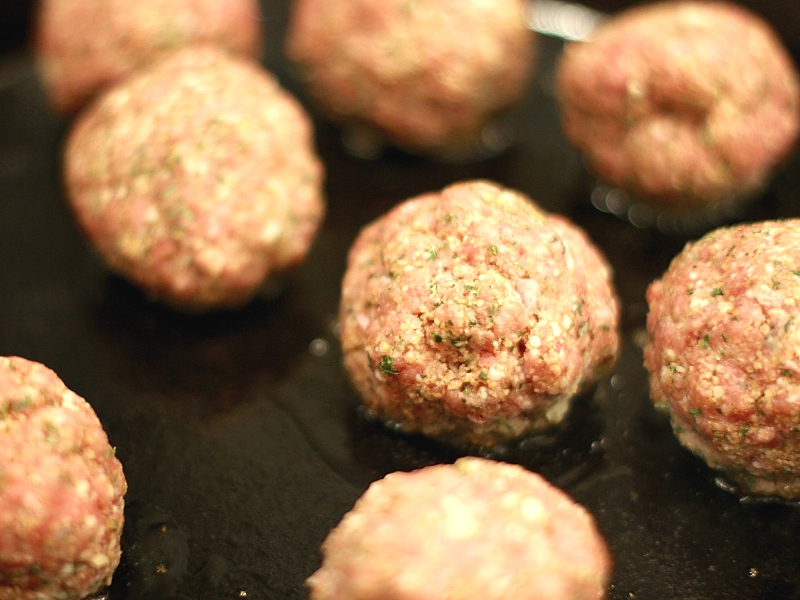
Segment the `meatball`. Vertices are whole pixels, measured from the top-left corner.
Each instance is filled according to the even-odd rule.
[[[605,596],[611,568],[608,550],[589,513],[539,476],[519,466],[472,457],[457,460],[454,465],[434,465],[410,473],[396,472],[373,484],[322,544],[323,560],[321,568],[308,579],[312,600],[364,600],[376,598],[444,600],[534,600],[597,600]]]
[[[0,357],[0,600],[80,600],[109,584],[120,559],[120,540],[123,524],[124,495],[127,488],[122,468],[94,411],[86,401],[67,388],[54,372],[41,364],[17,357]]]
[[[800,390],[800,219],[738,225],[713,231],[695,243],[689,243],[673,261],[664,276],[650,285],[646,295],[650,310],[647,321],[648,338],[644,352],[653,401],[670,413],[673,429],[682,444],[700,456],[712,467],[723,471],[747,493],[800,497],[800,411],[797,400]]]
[[[775,33],[765,21],[741,7],[726,2],[665,2],[630,9],[600,25],[586,42],[568,44],[557,65],[556,86],[563,127],[569,140],[585,154],[589,165],[600,178],[658,207],[680,210],[710,208],[732,199],[754,195],[764,186],[778,164],[793,150],[798,132],[798,98],[800,90],[793,62]]]
[[[259,20],[259,6],[256,0],[136,0],[42,0],[38,7],[35,31],[35,50],[45,91],[53,108],[61,113],[70,113],[82,108],[96,93],[121,81],[139,69],[168,53],[191,44],[202,43],[217,44],[234,53],[255,58],[260,53],[261,24]]]
[[[212,47],[191,47],[178,52],[109,91],[79,117],[67,140],[64,171],[68,195],[81,226],[110,267],[145,290],[153,298],[190,311],[240,306],[250,299],[271,273],[291,268],[305,257],[323,216],[322,166],[314,150],[312,124],[300,105],[255,63],[231,57]]]
[[[378,416],[411,432],[418,432],[460,445],[489,446],[549,427],[563,420],[573,397],[614,363],[618,347],[618,308],[607,263],[583,232],[562,217],[547,214],[522,194],[482,180],[454,184],[439,193],[428,193],[402,203],[361,231],[349,252],[340,305],[341,338],[345,367],[366,405]]]
[[[411,3],[406,0],[294,0],[285,51],[299,66],[311,96],[331,119],[376,130],[394,144],[412,152],[459,158],[474,151],[484,126],[496,114],[516,103],[525,93],[536,59],[536,35],[526,27],[523,16],[526,0],[417,0]]]

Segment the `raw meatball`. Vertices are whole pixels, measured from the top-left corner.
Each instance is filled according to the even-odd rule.
[[[212,47],[184,49],[108,92],[79,118],[68,140],[65,155],[65,180],[70,201],[85,232],[111,268],[141,286],[151,297],[193,311],[239,306],[250,299],[270,273],[290,268],[305,257],[323,215],[322,166],[314,151],[311,122],[298,103],[265,71],[254,63],[230,57]]]
[[[492,116],[518,101],[526,90],[536,60],[536,35],[526,27],[523,15],[527,0],[385,0],[295,0],[286,43],[287,54],[298,63],[313,99],[336,121],[376,128],[393,143],[410,151],[455,156],[471,152],[477,144],[481,131]]]
[[[86,401],[67,388],[54,372],[41,364],[17,357],[0,357],[0,600],[80,600],[109,584],[120,559],[120,538],[123,526],[124,495],[127,487],[122,468],[95,413]]]
[[[776,166],[793,150],[798,132],[798,106],[800,89],[792,60],[767,22],[741,7],[723,2],[665,2],[631,9],[599,26],[586,42],[569,44],[557,66],[556,86],[565,134],[585,155],[591,168],[603,179],[649,202],[676,209],[711,207],[730,198],[752,195],[764,186]]]
[[[373,484],[323,543],[323,566],[308,579],[312,600],[371,600],[377,598],[443,600],[598,600],[605,597],[611,568],[608,550],[589,513],[541,477],[521,467],[472,457],[459,459],[454,465],[436,465],[409,473],[396,472]]]
[[[121,81],[139,69],[170,52],[195,43],[214,43],[234,53],[256,58],[260,51],[261,25],[259,18],[259,6],[256,0],[42,0],[37,11],[35,48],[45,91],[54,110],[66,113],[81,109],[96,93]]]
[[[451,442],[489,446],[557,424],[567,413],[572,397],[612,366],[618,350],[618,312],[608,264],[584,234],[564,218],[546,213],[521,194],[488,182],[474,181],[452,185],[439,193],[429,193],[404,202],[360,232],[349,254],[340,307],[341,336],[345,367],[366,405],[382,419],[398,423],[408,432],[419,432]]]
[[[745,492],[794,498],[800,494],[800,351],[800,219],[733,226],[715,231],[688,246],[676,257],[663,277],[650,285],[647,294],[650,311],[647,322],[649,337],[645,349],[645,364],[650,374],[651,394],[656,404],[670,412],[673,428],[682,444],[703,458],[712,467],[725,471]]]

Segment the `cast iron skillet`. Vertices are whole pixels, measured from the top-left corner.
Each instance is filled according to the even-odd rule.
[[[390,472],[454,460],[464,452],[421,438],[398,435],[365,418],[343,372],[336,334],[336,315],[345,255],[359,228],[405,198],[467,178],[488,178],[527,193],[548,210],[564,213],[586,229],[612,262],[623,307],[623,352],[615,371],[578,400],[566,423],[555,431],[495,450],[490,456],[519,463],[543,475],[593,512],[616,562],[609,598],[666,600],[800,597],[800,510],[797,506],[744,499],[721,489],[715,473],[676,443],[667,420],[650,403],[639,343],[646,314],[645,289],[689,239],[702,233],[702,224],[685,234],[636,227],[624,219],[596,210],[589,201],[595,182],[560,133],[549,81],[561,41],[546,39],[539,73],[524,107],[510,119],[514,147],[491,158],[467,164],[441,164],[389,150],[372,162],[351,157],[342,150],[337,130],[317,119],[318,147],[327,167],[328,218],[306,263],[239,311],[189,317],[148,302],[136,289],[107,272],[81,236],[66,205],[60,178],[60,153],[69,122],[48,111],[27,49],[6,52],[0,62],[0,354],[21,356],[47,364],[95,408],[124,467],[129,484],[121,566],[107,595],[112,600],[306,598],[305,579],[320,565],[319,544],[371,482]],[[796,155],[778,174],[771,188],[733,218],[747,220],[800,215],[800,182]],[[306,101],[280,51],[287,16],[284,2],[264,3],[265,63],[286,87]]]

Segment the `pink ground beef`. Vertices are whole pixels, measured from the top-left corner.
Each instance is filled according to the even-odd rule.
[[[260,8],[256,0],[78,0],[43,0],[38,4],[35,33],[35,50],[45,90],[54,109],[64,113],[77,111],[99,92],[123,80],[138,70],[169,53],[189,45],[200,43],[215,44],[233,53],[254,58],[259,55],[261,44]]]
[[[198,311],[240,306],[251,298],[270,274],[292,268],[306,256],[326,209],[322,187],[323,169],[314,149],[312,124],[300,105],[260,66],[209,47],[194,47],[178,52],[108,92],[79,118],[69,136],[65,152],[65,181],[71,205],[90,240],[111,268],[141,287],[149,296],[185,310]]]
[[[521,467],[472,457],[459,459],[454,465],[436,465],[409,473],[396,472],[373,484],[322,544],[323,566],[308,579],[312,600],[369,600],[381,597],[396,600],[599,600],[604,598],[612,566],[607,549],[589,513],[541,477]]]
[[[650,311],[647,322],[649,336],[645,350],[645,364],[650,374],[651,395],[656,404],[670,412],[674,429],[681,443],[705,459],[710,466],[722,470],[746,492],[794,498],[800,496],[800,312],[800,219],[740,225],[719,229],[690,244],[674,259],[667,272],[647,290]]]
[[[799,125],[800,87],[791,57],[767,21],[739,6],[723,2],[664,2],[627,10],[598,27],[586,42],[569,44],[557,66],[556,86],[564,129],[569,139],[584,153],[591,168],[604,180],[649,201],[672,208],[704,207],[717,204],[735,196],[747,196],[760,190],[779,163],[794,149]]]
[[[536,37],[526,26],[523,17],[525,0],[464,0],[296,0],[293,5],[286,45],[287,55],[297,63],[314,100],[336,121],[376,128],[393,143],[414,152],[457,155],[472,150],[482,129],[492,116],[518,101],[526,90],[536,59]]]
[[[562,217],[545,213],[522,194],[488,182],[473,181],[453,185],[438,193],[430,193],[408,200],[363,229],[351,248],[343,281],[340,318],[345,367],[367,406],[383,419],[400,423],[406,431],[422,433],[458,443],[491,445],[557,424],[566,414],[571,398],[613,365],[618,349],[618,309],[612,286],[610,269],[602,256],[581,231]]]
[[[68,389],[53,371],[38,363],[16,357],[0,357],[0,600],[80,600],[109,583],[120,559],[120,540],[123,524],[123,498],[127,488],[122,468],[95,413],[86,401]]]

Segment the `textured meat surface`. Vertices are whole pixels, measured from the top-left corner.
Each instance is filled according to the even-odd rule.
[[[256,58],[260,50],[261,25],[259,19],[259,8],[257,0],[139,0],[132,2],[125,0],[41,0],[37,11],[35,48],[43,83],[53,108],[61,112],[73,112],[85,105],[95,94],[121,81],[141,68],[168,53],[192,44],[203,43],[215,44],[237,54]]]
[[[651,393],[655,402],[670,411],[674,428],[681,442],[706,460],[710,466],[723,469],[744,491],[789,497],[800,497],[800,321],[797,317],[800,298],[800,220],[787,220],[734,226],[709,233],[699,241],[688,245],[674,260],[662,278],[650,285],[647,295],[650,311],[647,323],[649,339],[645,349],[645,364],[650,374]]]
[[[0,600],[79,600],[108,584],[120,559],[120,537],[123,525],[123,497],[126,491],[126,481],[120,464],[95,413],[86,401],[67,388],[54,372],[40,364],[17,357],[0,357]]]
[[[608,551],[588,512],[542,478],[522,467],[472,457],[459,459],[454,465],[436,465],[409,473],[396,472],[373,484],[323,543],[323,565],[309,580],[312,600],[369,600],[388,597],[394,600],[535,600],[599,600],[604,597],[611,569]]]
[[[323,169],[314,149],[311,123],[301,106],[269,74],[254,63],[230,57],[212,47],[193,47],[179,52],[107,93],[79,118],[69,137],[65,153],[65,178],[70,201],[85,232],[111,268],[138,284],[152,297],[191,311],[240,305],[250,299],[270,273],[292,267],[304,258],[324,214]]]
[[[489,445],[550,426],[564,418],[571,398],[615,361],[618,346],[617,307],[608,264],[582,232],[563,218],[546,214],[523,195],[488,182],[471,181],[408,200],[362,230],[351,249],[343,282],[340,318],[345,365],[366,406],[385,419],[400,423],[405,429],[458,442]]]
[[[584,152],[591,167],[605,180],[641,197],[675,207],[713,205],[734,195],[746,195],[758,191],[794,146],[797,137],[799,89],[794,64],[769,24],[737,5],[720,2],[666,2],[628,10],[600,26],[586,43],[569,44],[558,64],[556,82],[564,129],[569,139]]]
[[[536,39],[524,23],[523,12],[526,3],[522,0],[394,0],[379,2],[368,0],[299,0],[294,3],[286,44],[287,54],[300,65],[311,95],[329,116],[339,121],[367,124],[378,129],[397,145],[415,151],[440,153],[461,152],[474,144],[482,128],[492,115],[514,103],[523,95],[534,67]]]

